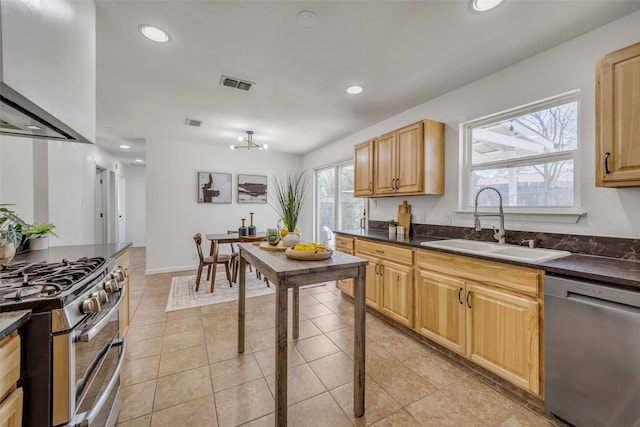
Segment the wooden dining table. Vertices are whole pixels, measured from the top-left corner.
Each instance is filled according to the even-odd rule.
[[[365,324],[366,266],[369,261],[346,254],[334,251],[331,257],[324,260],[304,261],[289,259],[284,252],[264,250],[252,243],[241,243],[239,247],[240,261],[240,271],[238,309],[238,353],[243,353],[245,344],[245,315],[246,267],[247,261],[253,265],[276,286],[275,311],[275,327],[276,331],[275,344],[275,425],[279,427],[287,426],[287,352],[288,290],[292,288],[292,338],[297,339],[299,334],[299,292],[301,286],[348,278],[355,278],[354,294],[355,298],[354,321],[354,378],[353,401],[354,413],[356,417],[364,416],[365,392]]]
[[[237,243],[241,242],[239,232],[233,233],[227,233],[209,234],[205,234],[205,238],[211,242],[216,240],[220,243]],[[247,241],[261,241],[266,240],[266,232],[259,232],[255,235],[247,236],[241,236]],[[210,244],[210,256],[213,256],[213,244]]]

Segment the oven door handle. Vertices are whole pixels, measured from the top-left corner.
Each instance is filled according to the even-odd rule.
[[[82,415],[86,414],[80,422],[75,425],[82,427],[90,427],[102,409],[111,393],[118,382],[125,357],[126,345],[124,338],[112,342],[109,347],[111,348],[120,346],[121,350],[115,370],[106,387],[94,405],[89,411]]]
[[[119,297],[115,304],[111,308],[109,312],[93,326],[88,330],[81,334],[77,339],[77,341],[86,342],[90,341],[94,337],[99,333],[102,329],[111,319],[113,313],[119,310],[123,300],[125,293],[125,286],[122,286]]]

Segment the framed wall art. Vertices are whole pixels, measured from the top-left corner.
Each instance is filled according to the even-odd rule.
[[[267,203],[267,176],[261,175],[256,175],[238,174],[237,179],[237,185],[238,203]]]
[[[227,173],[205,172],[198,172],[198,203],[232,203],[232,174]]]

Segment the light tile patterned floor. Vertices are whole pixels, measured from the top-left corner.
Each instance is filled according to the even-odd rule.
[[[355,418],[352,411],[352,392],[353,304],[342,297],[333,285],[304,289],[300,292],[301,314],[300,339],[289,343],[289,401],[288,418],[290,426],[409,426],[489,426],[512,427],[565,425],[552,417],[533,412],[530,405],[516,397],[500,393],[483,377],[408,337],[374,316],[367,314],[366,369],[367,374],[365,417]],[[236,353],[236,327],[237,301],[166,313],[165,309],[172,276],[186,272],[144,276],[145,250],[132,247],[130,253],[132,323],[127,338],[127,354],[122,376],[122,407],[118,422],[120,426],[140,427],[181,426],[274,426],[274,296],[268,295],[247,300],[247,342],[245,354]]]

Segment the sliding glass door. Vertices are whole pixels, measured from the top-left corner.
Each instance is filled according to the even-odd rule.
[[[315,204],[315,241],[326,244],[335,249],[335,239],[332,230],[358,229],[366,207],[365,199],[353,198],[354,178],[354,169],[353,160],[317,169],[315,173],[315,193],[316,197]]]

